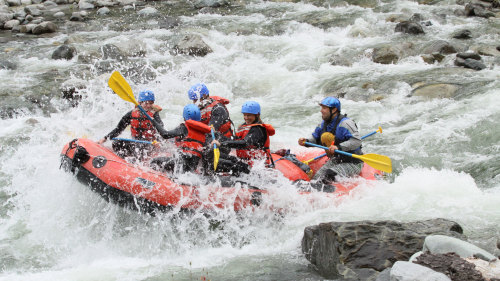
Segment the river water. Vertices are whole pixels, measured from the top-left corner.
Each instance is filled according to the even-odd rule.
[[[182,2],[147,2],[132,9],[114,8],[108,16],[97,16],[92,11],[85,23],[59,23],[59,33],[36,37],[1,31],[0,36],[8,39],[1,47],[0,59],[17,63],[15,70],[0,69],[1,120],[0,131],[0,280],[206,280],[323,280],[310,267],[301,252],[300,243],[305,227],[327,221],[386,220],[408,221],[435,218],[446,218],[458,222],[472,242],[497,255],[496,241],[500,238],[500,125],[500,77],[498,57],[482,56],[487,69],[476,71],[453,66],[455,54],[446,56],[442,62],[427,65],[418,54],[407,53],[395,64],[378,64],[371,60],[372,49],[383,44],[424,46],[434,40],[446,40],[463,49],[476,44],[494,45],[500,43],[499,18],[467,18],[453,13],[464,8],[453,1],[434,1],[434,5],[422,5],[412,1],[358,1],[363,6],[349,5],[341,1],[298,3],[248,1],[202,13]],[[170,213],[152,217],[109,204],[59,168],[59,155],[64,144],[77,136],[98,140],[111,130],[132,105],[117,97],[106,85],[112,70],[122,71],[136,93],[145,88],[154,90],[167,130],[175,127],[181,121],[181,109],[189,102],[186,91],[193,83],[204,82],[213,94],[231,99],[229,110],[236,125],[242,122],[240,107],[247,99],[261,102],[263,120],[274,125],[278,133],[271,140],[273,149],[284,147],[299,149],[296,143],[299,137],[307,137],[321,119],[317,102],[329,94],[341,94],[342,110],[356,121],[362,135],[382,127],[383,132],[364,140],[364,152],[391,156],[395,172],[385,181],[363,184],[345,199],[334,202],[321,201],[321,194],[316,194],[317,203],[313,206],[296,194],[286,181],[277,182],[275,200],[289,211],[282,217],[265,210],[238,213],[228,210],[218,212],[210,219],[200,214],[185,217]],[[177,56],[171,52],[173,46],[184,34],[198,34],[214,51],[205,57]],[[389,18],[410,18],[416,12],[432,24],[424,27],[425,35],[412,36],[394,32],[395,24]],[[448,98],[432,98],[411,94],[417,83],[425,85],[440,83],[452,84],[457,90]],[[130,54],[137,50],[142,54],[121,62],[99,59],[99,47],[112,43]],[[78,56],[69,61],[51,60],[52,51],[66,40],[77,48]],[[83,86],[79,93],[83,97],[76,107],[62,97],[61,90],[66,84]],[[471,29],[474,39],[458,41],[449,35],[460,29]],[[178,18],[180,24],[172,29],[161,28],[166,16]],[[144,5],[157,8],[158,13],[147,16],[139,15]]]

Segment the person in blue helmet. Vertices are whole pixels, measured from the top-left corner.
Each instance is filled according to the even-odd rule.
[[[361,160],[355,158],[334,153],[334,149],[348,152],[354,154],[362,155],[362,141],[356,123],[345,115],[341,114],[341,102],[335,97],[325,97],[319,104],[321,108],[320,110],[323,121],[316,128],[312,134],[312,138],[300,138],[297,143],[302,146],[307,146],[304,142],[309,142],[329,147],[327,153],[330,158],[317,172],[310,181],[313,183],[319,183],[328,184],[334,181],[340,176],[347,177],[360,174],[363,164]],[[322,139],[327,139],[324,134],[333,134],[334,141],[330,138],[329,143],[322,143]]]
[[[210,133],[211,129],[205,124],[201,122],[201,114],[199,109],[195,104],[190,104],[184,107],[183,112],[184,123],[182,123],[172,130],[165,130],[161,124],[156,121],[152,123],[162,138],[166,139],[175,138],[175,143],[180,151],[179,157],[158,157],[152,160],[151,164],[156,170],[172,171],[176,167],[180,167],[180,172],[190,172],[196,170],[203,154],[203,148],[206,141],[206,134]]]
[[[230,118],[226,105],[229,104],[229,100],[218,96],[211,96],[206,85],[202,83],[196,83],[188,91],[188,97],[200,108],[201,114],[201,122],[207,125],[214,127],[215,131],[226,138],[231,138],[233,135],[233,124]]]
[[[217,171],[226,172],[231,172],[236,176],[242,173],[249,173],[249,168],[253,166],[254,160],[260,159],[264,159],[269,167],[273,165],[269,148],[270,144],[270,136],[275,135],[275,130],[272,125],[263,123],[260,117],[261,112],[260,103],[253,101],[247,101],[242,106],[241,112],[245,122],[237,128],[235,140],[231,140],[221,141],[213,140],[211,145],[215,144],[222,149],[227,148],[236,149],[236,157],[226,154],[221,154],[217,168]]]
[[[130,125],[132,139],[144,141],[155,141],[157,132],[150,120],[136,107],[132,110],[126,113],[121,119],[116,127],[97,143],[102,144],[108,139],[113,139],[122,133],[126,127]],[[151,145],[117,140],[113,140],[113,148],[118,155],[122,157],[131,156],[144,156],[143,152],[147,152],[151,151]],[[152,90],[144,90],[139,93],[138,102],[152,119],[156,120],[163,127],[163,122],[160,117],[159,113],[162,109],[161,107],[155,104],[155,96]]]

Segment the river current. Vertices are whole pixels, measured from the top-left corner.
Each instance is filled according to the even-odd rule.
[[[115,6],[107,16],[97,16],[93,10],[86,22],[59,22],[59,32],[39,37],[0,31],[0,36],[7,39],[1,46],[0,59],[15,62],[16,69],[0,69],[0,280],[201,280],[323,280],[310,267],[300,248],[304,227],[322,222],[364,220],[395,220],[404,221],[444,218],[458,222],[472,242],[499,256],[497,242],[500,238],[500,98],[500,76],[498,56],[482,56],[487,68],[477,71],[454,66],[454,53],[433,64],[424,63],[420,52],[403,51],[397,63],[381,64],[371,61],[373,49],[384,44],[425,48],[428,42],[445,39],[464,51],[474,45],[493,45],[500,43],[499,18],[463,17],[453,11],[465,9],[454,1],[434,1],[428,6],[413,1],[283,2],[245,1],[200,13],[187,2],[143,2],[127,10]],[[309,136],[321,119],[318,103],[324,96],[340,94],[343,112],[356,121],[362,136],[382,126],[383,132],[366,139],[363,144],[364,152],[386,155],[392,158],[394,171],[384,182],[364,183],[347,197],[335,202],[321,200],[321,194],[317,194],[318,204],[314,206],[296,194],[292,186],[284,180],[270,187],[277,190],[275,200],[290,212],[281,216],[262,209],[254,213],[221,211],[209,218],[200,213],[189,216],[168,213],[153,217],[109,204],[60,168],[59,156],[64,145],[76,136],[98,140],[109,132],[132,106],[115,95],[106,84],[113,69],[122,72],[135,93],[146,88],[154,91],[167,130],[182,122],[181,110],[188,102],[187,91],[193,83],[204,82],[213,94],[231,99],[228,109],[235,124],[242,123],[241,106],[247,100],[256,100],[262,105],[262,120],[275,126],[277,133],[271,139],[273,149],[287,147],[298,150],[297,138]],[[186,34],[199,35],[213,51],[203,58],[172,53],[173,45]],[[395,24],[390,18],[408,19],[416,12],[428,23],[424,35],[408,35],[394,32]],[[106,44],[114,44],[129,55],[126,61],[118,62],[99,58],[99,49]],[[455,90],[448,96],[414,94],[416,87],[434,84],[452,85]],[[65,41],[76,48],[78,55],[69,61],[51,59],[52,52]],[[66,85],[80,85],[78,106],[62,97],[62,90]],[[462,29],[470,29],[474,38],[462,41],[450,38],[452,33]],[[167,16],[178,21],[178,26],[164,28]],[[143,15],[139,12],[147,7],[156,8],[156,13]]]

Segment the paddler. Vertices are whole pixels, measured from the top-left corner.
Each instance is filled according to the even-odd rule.
[[[242,173],[249,173],[249,169],[253,164],[255,160],[264,159],[269,167],[273,165],[269,148],[270,144],[270,136],[275,135],[275,130],[272,125],[264,123],[260,118],[261,112],[261,108],[259,103],[254,101],[247,101],[242,106],[241,112],[245,122],[236,129],[236,138],[233,140],[220,140],[222,141],[213,140],[211,146],[215,145],[221,149],[228,148],[236,149],[236,157],[222,153],[217,166],[217,171],[224,172],[231,172],[235,175]],[[213,159],[213,152],[208,159]]]
[[[210,133],[211,129],[205,124],[201,122],[201,113],[198,107],[192,103],[184,107],[183,112],[184,123],[182,123],[174,129],[169,131],[164,129],[159,123],[153,122],[161,137],[166,139],[175,138],[175,143],[180,151],[179,157],[175,158],[159,157],[152,160],[151,165],[162,170],[172,170],[177,166],[180,172],[190,172],[196,170],[197,167],[202,155],[207,133]]]
[[[215,131],[228,138],[233,136],[232,124],[226,105],[229,104],[229,100],[218,96],[211,96],[206,85],[202,83],[198,83],[193,85],[188,91],[188,98],[193,101],[193,103],[197,104],[201,112],[201,122],[207,125],[214,127]]]
[[[157,132],[150,120],[137,107],[126,113],[121,119],[116,127],[108,134],[105,137],[98,141],[98,144],[103,144],[108,139],[113,139],[122,133],[128,125],[130,125],[131,135],[133,139],[143,141],[148,141],[150,142],[156,140]],[[120,157],[132,156],[141,157],[151,150],[153,146],[146,144],[117,140],[113,140],[113,149]],[[162,109],[161,107],[155,104],[155,96],[153,91],[149,90],[144,90],[139,93],[138,101],[150,117],[154,119],[157,123],[163,126],[159,113]]]
[[[354,154],[362,155],[362,141],[356,123],[345,115],[341,113],[341,102],[335,97],[326,97],[319,103],[321,115],[323,120],[320,124],[314,131],[311,139],[301,138],[297,141],[300,146],[307,146],[304,142],[309,142],[329,147],[327,154],[330,159],[320,168],[311,180],[312,183],[319,183],[328,184],[336,180],[338,176],[347,177],[360,174],[363,164],[361,160],[335,153],[334,150],[339,150],[348,152]],[[333,134],[328,143],[322,143],[322,140],[329,139],[327,136]]]

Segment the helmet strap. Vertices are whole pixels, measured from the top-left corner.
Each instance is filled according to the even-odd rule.
[[[336,107],[331,107],[330,110],[330,114],[329,121],[332,121],[336,115],[337,116],[339,114],[338,109]],[[334,113],[333,111],[334,109],[337,109]]]

